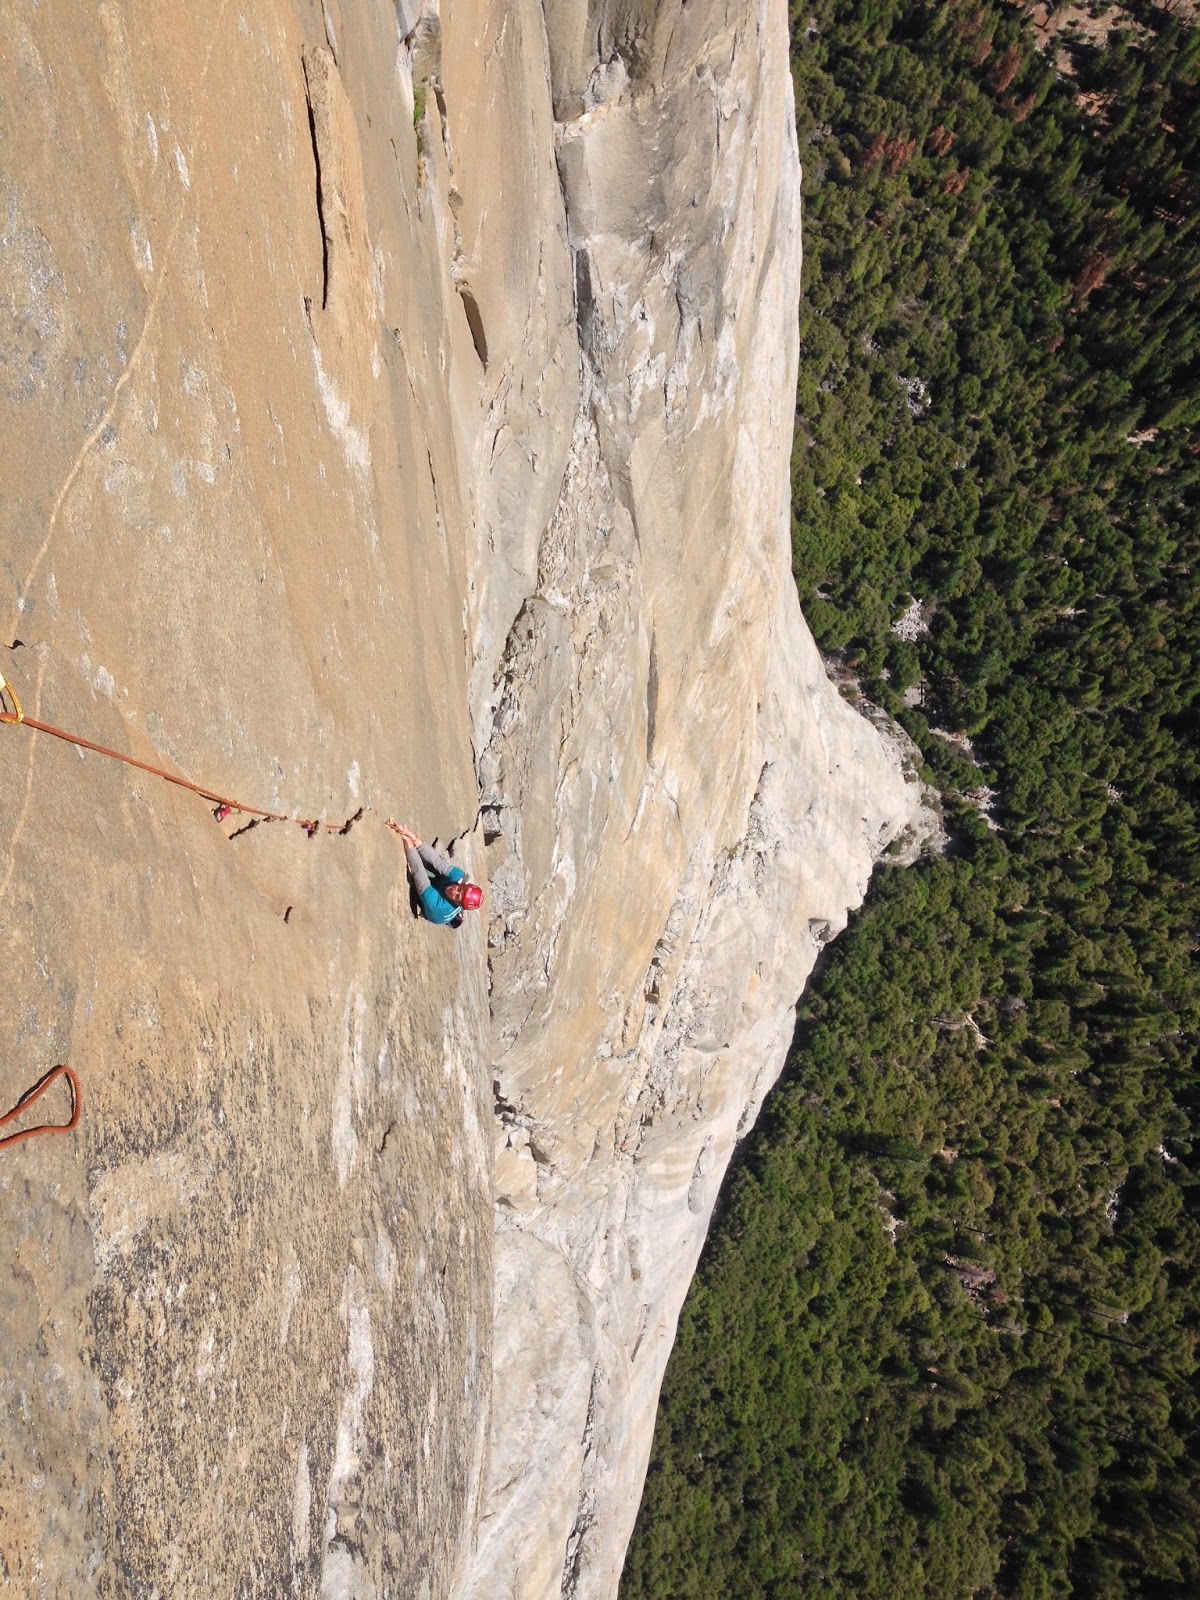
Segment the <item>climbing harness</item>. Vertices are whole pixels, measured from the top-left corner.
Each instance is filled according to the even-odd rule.
[[[69,1120],[63,1124],[42,1123],[0,1137],[0,1149],[43,1134],[67,1133],[73,1130],[79,1122],[82,1095],[78,1077],[72,1068],[63,1063],[53,1067],[34,1085],[21,1096],[12,1109],[0,1117],[0,1129],[14,1121],[31,1107],[61,1075],[67,1079],[71,1097],[71,1111]]]

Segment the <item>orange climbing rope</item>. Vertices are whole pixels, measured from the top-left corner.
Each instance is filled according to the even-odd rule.
[[[248,805],[151,764],[121,753],[80,736],[25,715],[13,686],[0,674],[0,723],[24,726],[154,775],[172,784],[190,791],[217,806],[217,820],[222,821],[233,812],[256,819],[245,826],[256,826],[259,821],[293,821],[311,837],[321,830],[345,835],[362,814],[362,808],[343,823],[297,818]],[[8,709],[5,700],[11,701],[12,709]]]
[[[26,727],[156,776],[167,782],[190,791],[215,805],[214,815],[219,822],[234,813],[251,818],[236,833],[269,821],[295,821],[311,839],[320,830],[345,835],[362,815],[363,807],[342,823],[298,818],[248,805],[154,765],[116,751],[83,737],[25,715],[16,691],[4,676],[0,673],[0,723]],[[0,1118],[1,1129],[30,1108],[62,1074],[67,1078],[71,1093],[71,1116],[66,1124],[42,1124],[0,1137],[0,1149],[44,1133],[67,1133],[77,1126],[80,1117],[81,1091],[77,1074],[68,1065],[57,1065],[19,1099],[14,1107]]]
[[[12,1109],[0,1117],[0,1128],[7,1126],[25,1112],[47,1091],[60,1075],[67,1079],[71,1096],[71,1112],[69,1120],[63,1124],[43,1123],[0,1137],[0,1149],[43,1134],[67,1133],[73,1130],[79,1122],[82,1096],[78,1077],[71,1067],[60,1064],[53,1067],[33,1086],[20,1097]]]

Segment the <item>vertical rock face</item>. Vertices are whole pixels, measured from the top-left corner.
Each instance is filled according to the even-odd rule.
[[[199,798],[25,729],[0,726],[0,1110],[60,1059],[79,1070],[84,1108],[77,1133],[0,1150],[0,1590],[20,1598],[447,1595],[469,1550],[482,1467],[491,1366],[492,1204],[484,928],[435,939],[411,915],[389,812],[430,834],[470,835],[476,812],[463,609],[470,563],[454,411],[480,372],[414,128],[412,57],[389,6],[190,0],[43,4],[6,7],[0,74],[0,614],[0,665],[32,715],[261,806],[339,821],[367,808],[346,837],[263,824],[229,842]]]
[[[0,727],[0,1106],[63,1058],[82,1072],[85,1114],[77,1135],[0,1152],[0,1196],[14,1281],[0,1299],[0,1577],[21,1594],[487,1597],[612,1596],[634,1514],[667,1350],[727,1158],[784,1059],[795,1000],[818,948],[862,895],[873,858],[916,816],[917,796],[875,734],[830,688],[801,620],[788,568],[787,505],[799,260],[798,179],[782,0],[455,0],[178,0],[45,1],[9,7],[0,72],[0,362],[3,666],[33,715],[274,810],[360,820],[346,837],[261,825],[227,842],[198,798],[29,731]],[[388,813],[447,839],[488,886],[487,913],[455,937],[412,920]]]
[[[919,795],[873,730],[832,691],[800,616],[789,568],[788,503],[800,255],[799,183],[783,4],[564,3],[546,5],[556,150],[565,211],[559,249],[569,257],[581,376],[556,503],[537,544],[536,569],[504,643],[491,700],[476,706],[483,824],[489,862],[497,1197],[496,1357],[490,1470],[470,1599],[613,1596],[648,1456],[656,1398],[680,1307],[730,1153],[785,1059],[797,997],[818,950],[861,899],[874,858],[918,820]]]

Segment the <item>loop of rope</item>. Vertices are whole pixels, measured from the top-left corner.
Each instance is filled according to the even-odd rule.
[[[71,1096],[71,1112],[69,1120],[63,1124],[43,1123],[0,1137],[0,1149],[43,1134],[71,1132],[79,1123],[82,1095],[78,1077],[72,1068],[64,1063],[53,1067],[34,1085],[21,1096],[12,1109],[0,1117],[0,1128],[4,1127],[24,1113],[49,1089],[59,1076],[66,1076]]]
[[[26,727],[148,773],[196,794],[214,805],[214,818],[219,822],[236,813],[250,819],[234,832],[233,837],[265,822],[296,822],[310,839],[320,830],[345,836],[364,813],[362,807],[342,823],[290,817],[286,814],[248,805],[158,767],[26,715],[14,688],[0,672],[0,723]],[[78,1125],[81,1105],[81,1089],[77,1075],[68,1065],[60,1064],[51,1069],[0,1118],[1,1129],[26,1111],[61,1075],[67,1078],[71,1094],[71,1116],[66,1124],[42,1124],[0,1137],[0,1150],[41,1134],[70,1132]]]

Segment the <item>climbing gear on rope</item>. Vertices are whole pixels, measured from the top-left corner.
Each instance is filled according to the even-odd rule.
[[[345,836],[364,813],[362,806],[342,823],[294,817],[248,805],[151,764],[137,759],[60,728],[25,715],[17,691],[0,672],[0,724],[26,727],[150,774],[193,793],[212,804],[214,821],[221,823],[234,816],[247,818],[227,836],[231,839],[266,822],[296,822],[310,839],[322,831]],[[62,1063],[50,1069],[37,1083],[23,1094],[12,1109],[0,1117],[1,1129],[27,1111],[61,1075],[66,1078],[71,1094],[70,1120],[63,1124],[40,1124],[0,1137],[0,1149],[40,1134],[71,1132],[79,1122],[82,1096],[78,1077],[70,1067]],[[415,835],[391,818],[387,825],[408,843],[420,844]],[[477,886],[467,885],[467,904],[477,908],[483,896]],[[283,916],[287,923],[293,908],[289,905]]]
[[[12,1109],[0,1117],[0,1129],[15,1120],[26,1111],[47,1091],[60,1075],[67,1079],[71,1096],[71,1112],[69,1120],[63,1124],[43,1123],[0,1137],[0,1149],[42,1134],[67,1133],[73,1130],[79,1122],[81,1106],[81,1090],[78,1078],[73,1069],[63,1063],[53,1067],[31,1088],[20,1097]]]
[[[24,722],[24,714],[16,692],[0,672],[0,721],[18,724]],[[11,702],[12,710],[10,711],[6,702]]]
[[[0,723],[24,726],[154,775],[174,785],[186,789],[215,804],[214,817],[218,822],[235,813],[265,821],[295,821],[310,839],[323,829],[331,833],[345,833],[348,824],[290,817],[285,813],[273,812],[245,804],[151,764],[108,748],[83,737],[25,715],[12,685],[0,673]],[[13,711],[7,709],[6,700],[12,702]]]
[[[323,828],[330,833],[345,834],[362,815],[362,808],[344,823],[294,818],[241,803],[158,767],[25,715],[18,694],[10,682],[0,672],[0,723],[27,727],[158,777],[174,785],[186,789],[215,804],[214,819],[220,822],[235,814],[251,818],[232,835],[268,821],[296,821],[310,839]],[[30,1108],[61,1075],[66,1077],[71,1091],[71,1113],[66,1124],[42,1124],[0,1137],[0,1150],[40,1134],[71,1132],[77,1125],[80,1117],[81,1091],[77,1075],[68,1065],[57,1065],[17,1101],[16,1105],[0,1119],[1,1129]]]

